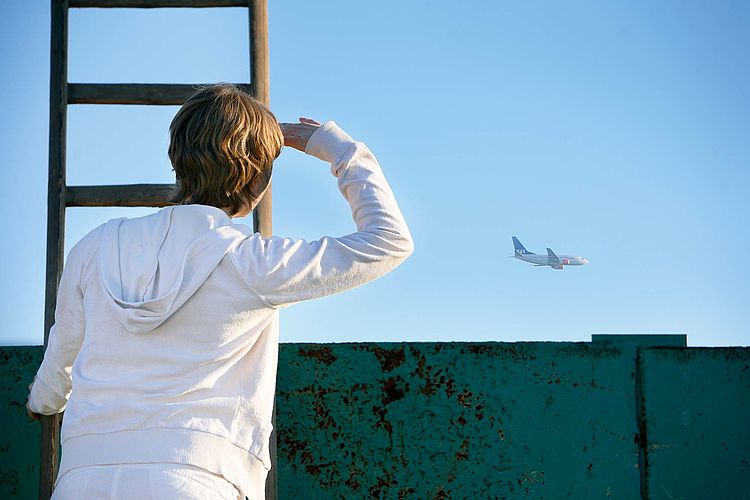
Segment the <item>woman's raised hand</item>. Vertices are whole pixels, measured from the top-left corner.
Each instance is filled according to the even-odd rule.
[[[279,123],[284,136],[284,145],[304,152],[306,148],[309,139],[321,124],[312,119],[300,117],[300,123]]]

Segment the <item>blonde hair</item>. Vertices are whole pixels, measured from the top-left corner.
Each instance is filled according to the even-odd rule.
[[[176,175],[178,191],[172,202],[178,204],[196,203],[220,207],[230,207],[230,217],[246,208],[253,210],[265,192],[271,179],[273,162],[281,153],[283,146],[283,134],[274,114],[262,103],[234,84],[222,82],[200,88],[184,103],[171,122],[169,129],[170,140],[168,155]]]

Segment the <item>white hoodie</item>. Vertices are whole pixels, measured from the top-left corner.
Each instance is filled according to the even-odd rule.
[[[267,239],[243,224],[236,224],[218,207],[197,204],[169,206],[145,217],[111,219],[84,236],[70,251],[59,284],[55,319],[44,356],[29,397],[29,407],[37,413],[52,414],[65,410],[62,428],[62,456],[59,477],[74,468],[89,465],[122,463],[167,462],[192,464],[224,476],[246,496],[262,490],[270,465],[269,445],[278,356],[278,310],[297,302],[338,293],[361,285],[391,271],[413,252],[412,237],[378,162],[364,143],[355,141],[331,120],[314,131],[305,152],[331,164],[331,173],[338,178],[338,188],[350,205],[357,232],[337,238],[325,236],[315,241],[274,236]]]

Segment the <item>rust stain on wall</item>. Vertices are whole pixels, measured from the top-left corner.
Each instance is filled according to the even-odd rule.
[[[381,370],[384,372],[389,372],[396,368],[405,362],[405,350],[403,346],[397,349],[385,349],[377,346],[373,346],[369,350],[374,353],[381,366]]]
[[[334,362],[337,358],[332,352],[331,347],[323,346],[325,347],[310,348],[306,349],[302,347],[299,348],[299,355],[302,356],[318,360],[326,365],[329,365]]]

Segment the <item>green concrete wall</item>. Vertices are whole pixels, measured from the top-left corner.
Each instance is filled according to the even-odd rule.
[[[30,499],[38,497],[38,486],[40,451],[40,425],[28,417],[25,407],[28,394],[28,386],[32,381],[43,356],[42,346],[24,346],[22,347],[0,347],[0,409],[2,409],[2,418],[0,426],[0,498],[17,498]]]
[[[750,499],[750,348],[709,348],[667,349],[643,349],[644,392],[647,435],[648,487],[651,498],[660,499],[700,498],[709,499]]]
[[[684,336],[594,336],[593,342],[489,342],[281,344],[277,396],[278,480],[279,498],[593,498],[750,498],[750,348],[684,348]],[[35,498],[39,444],[37,424],[25,416],[26,389],[41,358],[41,347],[1,347],[4,425],[0,431],[1,497]]]

